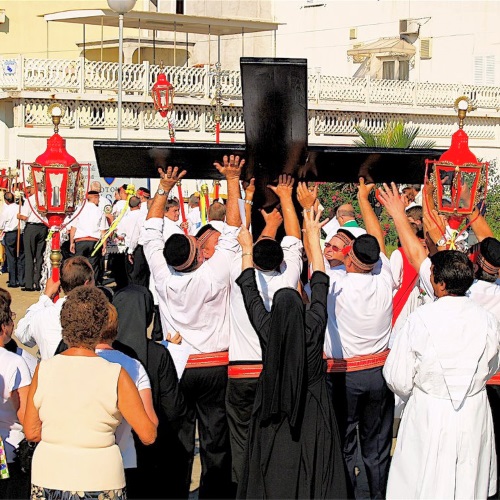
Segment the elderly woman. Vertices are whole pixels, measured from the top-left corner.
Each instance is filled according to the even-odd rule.
[[[117,350],[113,349],[112,344],[118,333],[118,312],[112,304],[108,302],[108,321],[101,334],[100,341],[96,348],[96,353],[107,361],[121,365],[132,379],[138,390],[146,412],[151,421],[157,426],[158,420],[154,408],[150,381],[145,369],[141,362]],[[127,421],[123,420],[116,432],[116,442],[120,449],[122,456],[127,486],[127,493],[129,498],[142,498],[141,483],[137,468],[137,455],[131,428]]]
[[[31,378],[29,370],[24,360],[17,354],[9,351],[4,347],[11,341],[14,325],[13,321],[15,317],[10,308],[10,293],[0,288],[0,380],[4,380],[0,386],[1,395],[0,404],[0,436],[3,442],[10,476],[8,479],[0,479],[0,499],[25,498],[29,495],[29,476],[21,471],[19,465],[14,462],[15,452],[19,443],[23,440],[24,436],[22,426]]]
[[[63,339],[68,346],[68,351],[42,362],[35,372],[28,399],[25,421],[25,433],[28,440],[40,442],[34,454],[32,468],[32,498],[42,497],[46,499],[64,498],[74,492],[85,498],[98,498],[106,495],[119,500],[126,498],[124,468],[119,448],[115,443],[115,432],[123,416],[144,444],[152,444],[156,437],[156,427],[147,415],[137,389],[127,372],[118,364],[110,363],[97,355],[95,350],[108,319],[107,300],[101,291],[91,286],[80,286],[71,291],[61,310],[61,322]]]

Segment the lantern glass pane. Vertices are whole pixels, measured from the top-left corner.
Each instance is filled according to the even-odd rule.
[[[474,200],[474,196],[471,196],[471,190],[475,185],[476,179],[479,174],[479,170],[474,172],[461,172],[461,185],[459,203],[459,209],[463,209],[465,211],[472,211],[473,207]]]
[[[33,170],[34,178],[35,183],[37,192],[36,192],[38,204],[39,207],[46,207],[45,188],[45,173],[42,171]]]
[[[51,189],[50,197],[51,202],[50,204],[54,207],[61,207],[61,186],[63,181],[64,175],[61,173],[56,174],[54,173],[49,173]]]
[[[75,205],[76,191],[75,186],[76,188],[76,182],[78,173],[77,171],[69,170],[68,174],[68,178],[67,195],[66,209],[73,209]]]
[[[437,167],[437,171],[438,177],[437,181],[440,185],[441,189],[437,191],[442,195],[438,198],[438,210],[446,212],[450,212],[453,211],[453,194],[454,196],[453,183],[455,175],[454,170],[447,167]]]

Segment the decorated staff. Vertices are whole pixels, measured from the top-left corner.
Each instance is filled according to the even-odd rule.
[[[185,212],[184,199],[182,191],[181,181],[180,180],[176,183],[178,190],[179,204],[181,215],[182,220],[182,224],[181,226],[185,234],[187,235],[188,233],[186,213]]]
[[[119,214],[113,222],[109,228],[94,248],[91,256],[94,256],[99,249],[104,245],[109,237],[113,234],[126,212],[129,205],[129,199],[136,194],[135,187],[133,184],[128,184],[126,190],[127,198],[123,208]]]

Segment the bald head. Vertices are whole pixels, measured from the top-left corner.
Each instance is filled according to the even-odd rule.
[[[102,191],[102,187],[100,182],[98,181],[94,181],[92,182],[91,182],[89,191],[96,191],[100,193]]]
[[[352,220],[354,220],[355,216],[354,207],[350,204],[342,204],[337,210],[336,216],[341,226],[348,222]]]

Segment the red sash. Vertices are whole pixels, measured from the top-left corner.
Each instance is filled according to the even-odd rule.
[[[238,379],[245,378],[258,378],[261,373],[263,368],[262,363],[254,363],[256,364],[234,365],[228,365],[228,377],[233,379],[238,378]]]
[[[403,277],[401,285],[399,289],[393,297],[393,308],[392,327],[394,325],[408,299],[408,298],[418,279],[418,274],[417,272],[410,263],[402,247],[395,251],[400,251],[403,261]]]
[[[487,385],[500,385],[500,372],[497,372],[496,374],[487,381]]]
[[[185,369],[196,368],[211,367],[228,365],[229,361],[228,355],[228,351],[220,351],[222,352],[217,352],[198,354],[190,355],[186,365]]]
[[[350,358],[326,358],[327,364],[327,373],[338,373],[358,371],[378,367],[384,366],[386,360],[390,350],[387,349],[379,353],[367,355],[363,355]]]

